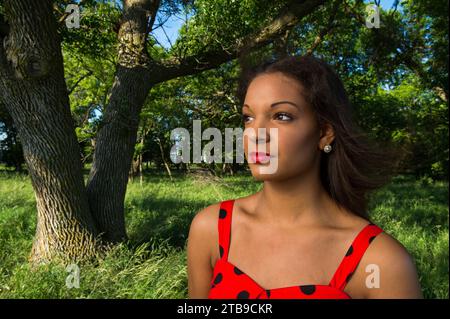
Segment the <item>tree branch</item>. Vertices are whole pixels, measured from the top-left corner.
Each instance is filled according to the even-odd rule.
[[[155,84],[181,76],[196,74],[205,70],[214,68],[237,57],[243,52],[247,52],[261,48],[270,43],[283,34],[285,30],[294,26],[303,18],[315,10],[326,2],[323,0],[312,0],[298,1],[292,0],[283,12],[268,25],[257,32],[238,40],[234,46],[228,49],[217,49],[204,52],[194,56],[189,56],[181,60],[176,58],[155,62],[149,67],[149,80]]]
[[[118,34],[118,60],[119,64],[128,68],[147,65],[150,59],[146,47],[149,31],[150,31],[149,18],[155,15],[159,7],[159,0],[124,0],[123,13]]]
[[[170,38],[165,30],[163,25],[161,25],[161,28],[166,38],[166,39],[170,46],[170,50],[173,46],[173,45],[170,39]]]
[[[316,37],[312,45],[307,51],[306,55],[311,55],[315,49],[319,46],[323,39],[327,34],[331,32],[331,30],[335,27],[334,22],[335,19],[337,14],[340,2],[336,1],[334,5],[331,13],[326,26],[322,29]]]
[[[77,81],[68,91],[68,95],[70,96],[71,94],[81,81],[87,77],[93,74],[93,71],[91,70],[89,70],[88,73],[80,77]]]
[[[148,25],[148,29],[147,34],[152,31],[153,31],[153,26],[160,6],[160,0],[156,0],[152,3],[150,11],[151,13],[151,17]]]

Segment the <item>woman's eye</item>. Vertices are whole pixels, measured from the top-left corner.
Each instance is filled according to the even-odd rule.
[[[251,119],[251,117],[245,114],[242,115],[242,120],[245,124],[247,122],[250,117]]]
[[[285,113],[277,113],[275,116],[276,119],[283,121],[288,121],[292,120],[292,118],[289,114]]]

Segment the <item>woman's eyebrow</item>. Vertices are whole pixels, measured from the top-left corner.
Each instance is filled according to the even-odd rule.
[[[289,101],[285,100],[287,101],[279,101],[271,104],[271,107],[274,107],[280,104],[289,104],[294,106],[298,108],[299,108],[299,106],[293,102]]]
[[[301,108],[295,103],[290,101],[284,100],[282,101],[275,102],[270,105],[271,108],[276,106],[280,104],[289,104],[294,106],[298,108],[299,109]],[[246,107],[250,108],[250,106],[246,104],[245,105],[244,103],[243,108]]]

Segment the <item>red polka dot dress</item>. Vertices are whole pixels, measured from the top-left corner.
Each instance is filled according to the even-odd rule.
[[[249,276],[234,265],[228,262],[228,255],[230,240],[232,215],[234,199],[221,202],[218,221],[220,259],[216,262],[213,273],[210,291],[208,297],[210,299],[351,299],[350,295],[343,291],[346,285],[356,268],[364,253],[372,241],[383,230],[371,222],[363,228],[354,239],[334,274],[328,285],[319,285],[315,284],[276,288],[268,290],[263,288]]]

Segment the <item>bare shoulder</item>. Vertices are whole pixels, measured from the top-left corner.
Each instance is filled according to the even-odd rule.
[[[403,245],[396,239],[386,232],[381,232],[371,242],[360,262],[363,267],[361,268],[366,272],[364,275],[363,295],[367,298],[395,298],[399,299],[414,298],[423,298],[414,259]]]
[[[189,238],[193,235],[203,237],[206,239],[213,239],[214,237],[218,237],[217,225],[220,206],[220,202],[209,205],[196,213],[191,223],[189,233]]]
[[[196,213],[191,223],[187,243],[187,254],[188,288],[188,293],[190,298],[207,298],[210,286],[210,281],[213,274],[213,268],[211,264],[214,246],[218,236],[217,226],[218,212],[221,204],[217,203],[204,208]]]
[[[218,218],[220,206],[220,202],[209,205],[197,212],[191,222],[189,231],[188,242],[189,247],[194,248],[187,251],[197,251],[202,250],[205,254],[207,253],[210,261],[213,259],[215,250],[213,249],[217,248],[218,236]]]
[[[191,241],[191,247],[196,247],[197,249],[208,250],[210,257],[211,266],[212,264],[213,266],[219,257],[219,253],[218,244],[219,240],[218,225],[220,206],[222,202],[217,202],[206,207],[196,213],[191,223],[189,232],[188,243]],[[247,207],[252,203],[251,199],[252,195],[244,197],[235,198],[233,211],[239,211],[246,212],[248,208]]]
[[[196,213],[192,221],[190,226],[191,230],[203,232],[210,232],[214,230],[212,226],[217,224],[217,220],[220,207],[220,202],[209,205]]]

